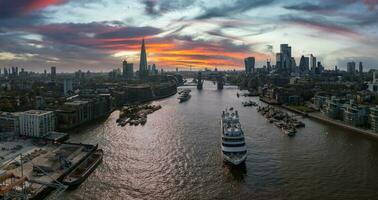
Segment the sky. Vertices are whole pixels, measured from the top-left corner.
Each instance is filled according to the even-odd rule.
[[[141,41],[145,38],[149,64],[155,63],[159,68],[182,69],[196,68],[243,69],[243,57],[255,56],[257,67],[262,67],[268,58],[275,62],[275,55],[279,50],[279,44],[288,43],[292,48],[292,53],[298,64],[300,56],[312,54],[318,58],[326,68],[331,69],[336,65],[345,69],[347,61],[363,62],[365,68],[378,69],[378,0],[224,0],[81,0],[0,0],[0,68],[16,66],[35,71],[41,71],[57,65],[57,71],[64,72],[75,71],[79,69],[95,71],[109,71],[115,68],[120,68],[123,60],[134,63],[134,69],[138,67]]]

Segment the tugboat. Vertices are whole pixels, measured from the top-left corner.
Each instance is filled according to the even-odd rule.
[[[69,189],[73,189],[77,187],[93,172],[102,161],[103,157],[103,151],[102,149],[98,149],[95,151],[90,155],[71,172],[64,178],[62,182],[63,184],[68,186]]]
[[[222,112],[221,121],[221,132],[222,142],[221,146],[223,158],[224,161],[233,165],[236,166],[240,165],[244,163],[247,157],[247,150],[245,142],[244,134],[242,130],[241,125],[239,121],[239,116],[237,111],[233,111],[233,108],[231,108]]]

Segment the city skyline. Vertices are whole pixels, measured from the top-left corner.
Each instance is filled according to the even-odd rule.
[[[252,1],[238,0],[233,2],[223,1],[213,4],[206,1],[170,1],[162,0],[130,1],[126,6],[119,0],[94,2],[86,1],[52,0],[32,0],[28,1],[4,1],[0,3],[0,67],[18,66],[28,70],[41,71],[55,65],[63,72],[81,69],[95,71],[107,71],[121,66],[122,59],[139,66],[140,46],[141,39],[145,38],[149,64],[156,63],[159,67],[175,69],[192,66],[193,68],[244,69],[244,58],[252,56],[256,58],[256,67],[261,67],[269,58],[275,64],[275,53],[279,52],[280,44],[289,44],[292,48],[292,54],[298,64],[302,55],[308,56],[312,53],[328,69],[333,69],[336,64],[341,69],[345,69],[348,61],[363,62],[367,70],[378,66],[378,38],[377,33],[378,1],[374,0],[352,1],[348,0],[326,1],[266,1],[256,0]]]

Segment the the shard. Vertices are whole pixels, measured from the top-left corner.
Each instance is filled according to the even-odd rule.
[[[140,56],[140,60],[139,73],[141,78],[146,77],[147,75],[147,57],[146,52],[144,39],[143,38],[142,43]]]

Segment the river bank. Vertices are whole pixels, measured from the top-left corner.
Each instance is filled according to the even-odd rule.
[[[378,133],[374,133],[374,132],[370,130],[357,127],[346,124],[344,122],[337,120],[332,119],[326,116],[320,112],[318,111],[311,112],[309,113],[305,112],[289,107],[290,106],[281,105],[280,107],[295,113],[300,114],[305,117],[309,117],[309,118],[339,127],[350,131],[368,136],[373,138],[378,139]]]

